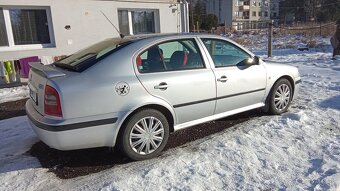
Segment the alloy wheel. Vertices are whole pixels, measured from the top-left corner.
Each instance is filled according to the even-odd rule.
[[[277,89],[274,96],[274,101],[275,107],[278,111],[282,111],[282,110],[286,109],[286,108],[289,104],[290,103],[290,99],[291,95],[289,86],[286,84],[281,84]]]
[[[130,146],[133,150],[135,152],[142,155],[146,155],[151,153],[155,151],[161,144],[164,138],[164,127],[161,121],[158,119],[154,117],[145,117],[141,119],[133,126],[133,127],[130,132],[129,138]]]

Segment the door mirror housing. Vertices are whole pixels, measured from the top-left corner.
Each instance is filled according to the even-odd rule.
[[[252,57],[254,58],[248,58],[239,63],[239,64],[244,65],[249,65],[247,66],[255,65],[259,65],[260,61],[260,58],[257,56]]]
[[[260,63],[260,58],[257,56],[255,56],[254,59],[254,63],[255,65],[259,65]]]
[[[252,57],[254,58],[249,58],[246,62],[247,65],[259,65],[260,63],[260,58],[257,56]]]

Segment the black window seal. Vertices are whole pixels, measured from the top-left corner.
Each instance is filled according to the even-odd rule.
[[[173,39],[167,40],[154,44],[150,46],[149,46],[139,53],[137,55],[139,56],[143,54],[149,49],[154,46],[157,46],[158,50],[159,48],[160,50],[159,45],[162,44],[170,42],[174,42],[176,41],[183,45],[184,47],[188,47],[184,44],[180,43],[180,41],[184,41],[188,40],[193,41],[197,51],[197,55],[198,53],[202,61],[203,67],[201,68],[183,68],[176,70],[177,69],[172,70],[168,70],[151,72],[144,72],[140,71],[138,67],[137,68],[139,74],[150,74],[164,72],[169,72],[187,70],[192,70],[203,69],[207,69],[206,65],[203,58],[201,49],[200,49],[196,40],[193,36],[192,38],[187,38]],[[165,66],[164,60],[163,58],[163,63]],[[134,63],[136,66],[136,61]]]
[[[231,45],[232,45],[249,56],[249,58],[253,58],[253,56],[247,52],[245,51],[241,48],[231,42],[229,42],[229,41],[217,38],[200,38],[200,39],[207,50],[211,59],[212,59],[214,67],[217,68],[236,67],[235,66],[237,67],[239,63],[227,65],[225,66],[216,66],[211,54],[208,49],[204,42],[206,40],[213,40],[218,41],[225,42]]]

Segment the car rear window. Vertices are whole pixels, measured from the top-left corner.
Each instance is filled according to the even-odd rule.
[[[72,71],[81,72],[92,66],[107,56],[132,43],[132,40],[127,39],[115,38],[111,38],[113,39],[108,39],[95,44],[81,50],[58,61],[54,63],[53,64],[57,67]]]

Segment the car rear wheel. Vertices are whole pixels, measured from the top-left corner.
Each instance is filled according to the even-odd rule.
[[[274,85],[269,96],[269,112],[272,114],[276,115],[281,114],[287,111],[290,105],[292,98],[292,88],[291,84],[288,79],[283,78],[279,80],[274,84]]]
[[[133,160],[143,160],[151,158],[158,156],[165,146],[167,142],[169,135],[169,125],[167,120],[165,116],[160,112],[156,110],[152,109],[146,109],[138,112],[131,117],[127,123],[123,130],[121,139],[120,144],[120,148],[123,153],[128,157]]]

